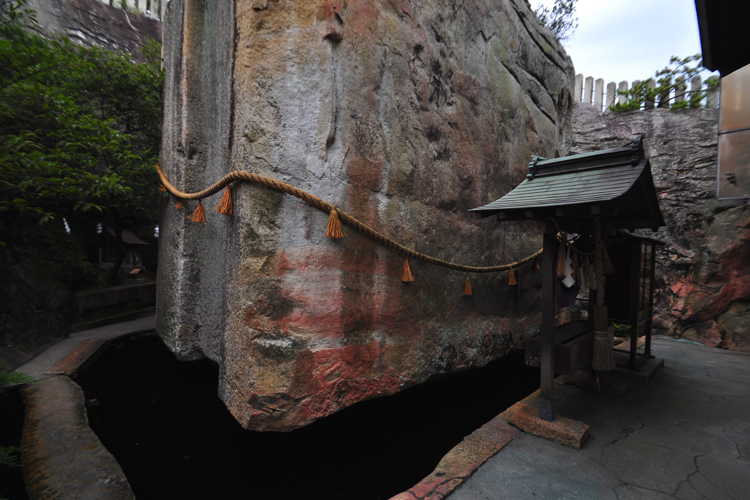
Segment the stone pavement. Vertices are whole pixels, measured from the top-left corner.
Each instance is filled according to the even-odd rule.
[[[589,436],[582,449],[577,450],[528,434],[520,433],[448,496],[449,500],[540,499],[657,499],[750,499],[750,354],[710,348],[671,339],[656,339],[653,345],[654,355],[665,360],[665,366],[649,385],[631,384],[627,395],[588,391],[559,381],[556,387],[556,414],[589,424]]]

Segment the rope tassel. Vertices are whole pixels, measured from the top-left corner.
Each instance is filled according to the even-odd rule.
[[[226,215],[233,215],[233,204],[231,192],[228,185],[227,185],[224,193],[219,203],[215,208],[216,212]]]
[[[409,266],[408,257],[406,257],[403,266],[401,281],[406,283],[407,282],[413,282],[415,281]]]
[[[192,216],[192,221],[198,223],[206,223],[206,217],[205,210],[202,204],[202,200],[199,200],[198,206]]]
[[[341,224],[337,213],[334,208],[330,213],[329,219],[326,232],[327,237],[336,239],[341,238],[345,236],[341,228]],[[408,268],[408,264],[405,264],[406,268]],[[413,281],[413,277],[412,279],[408,281]]]
[[[472,290],[471,285],[470,278],[467,274],[465,281],[464,295],[471,296],[472,294]]]
[[[508,281],[509,286],[513,286],[517,285],[517,283],[515,275],[512,267],[510,268],[509,279],[509,283]]]
[[[178,199],[177,204],[176,202],[175,208],[179,210],[183,209],[183,204],[181,199]]]

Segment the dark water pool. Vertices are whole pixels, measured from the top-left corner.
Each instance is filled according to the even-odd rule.
[[[16,447],[20,446],[24,415],[24,407],[19,387],[11,389],[0,389],[0,446],[9,447]],[[24,484],[22,470],[20,466],[11,467],[0,463],[0,497],[9,500],[24,500],[28,498]],[[13,455],[20,460],[17,454]]]
[[[431,472],[442,457],[464,437],[509,406],[539,388],[539,370],[524,367],[522,352],[514,353],[481,369],[462,372],[415,387],[393,396],[366,401],[310,425],[287,433],[261,433],[242,430],[217,397],[218,368],[210,361],[178,362],[157,337],[151,335],[125,339],[103,354],[78,380],[88,398],[99,404],[88,408],[91,426],[120,463],[138,499],[322,499],[383,500],[409,488]]]

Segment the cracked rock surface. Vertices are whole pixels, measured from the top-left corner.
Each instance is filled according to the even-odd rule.
[[[718,109],[697,109],[678,112],[661,109],[623,113],[599,113],[593,106],[582,104],[574,106],[573,118],[574,136],[572,152],[588,152],[618,146],[636,135],[645,134],[644,144],[650,162],[659,203],[667,224],[654,237],[667,243],[657,251],[654,328],[671,336],[700,342],[708,346],[750,352],[750,262],[747,258],[750,247],[750,211],[744,206],[729,206],[716,200],[718,148],[717,143]]]
[[[556,385],[556,413],[591,425],[589,438],[581,450],[577,451],[528,434],[518,435],[448,498],[454,500],[516,498],[605,499],[747,499],[750,483],[750,354],[714,349],[669,339],[659,339],[654,342],[655,356],[665,359],[665,367],[649,385],[633,385],[626,396],[590,392],[570,385]]]
[[[533,226],[480,221],[466,211],[500,198],[524,178],[531,155],[566,155],[572,139],[572,63],[550,31],[539,24],[525,0],[418,1],[402,0],[299,0],[216,2],[174,0],[169,3],[164,27],[165,115],[160,163],[170,182],[183,191],[202,190],[233,169],[249,171],[283,181],[319,197],[407,247],[436,258],[479,266],[516,261],[537,251],[542,241]],[[538,322],[538,275],[530,264],[522,269],[522,286],[509,288],[507,274],[472,275],[473,296],[463,297],[465,275],[409,261],[416,281],[407,285],[400,281],[404,257],[345,227],[346,237],[336,241],[326,237],[327,214],[291,196],[248,184],[233,186],[234,214],[230,218],[212,211],[220,195],[202,200],[208,212],[206,225],[189,220],[198,202],[186,200],[184,211],[165,203],[160,232],[157,332],[180,359],[208,358],[220,364],[219,396],[240,424],[247,429],[283,431],[300,427],[363,400],[393,393],[437,375],[486,364],[518,346]]]

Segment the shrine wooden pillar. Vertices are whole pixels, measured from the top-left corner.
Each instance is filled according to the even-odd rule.
[[[554,421],[554,383],[555,303],[555,256],[556,230],[553,224],[548,222],[543,239],[542,270],[542,312],[541,335],[541,366],[540,401],[539,415],[541,419],[548,421]]]

